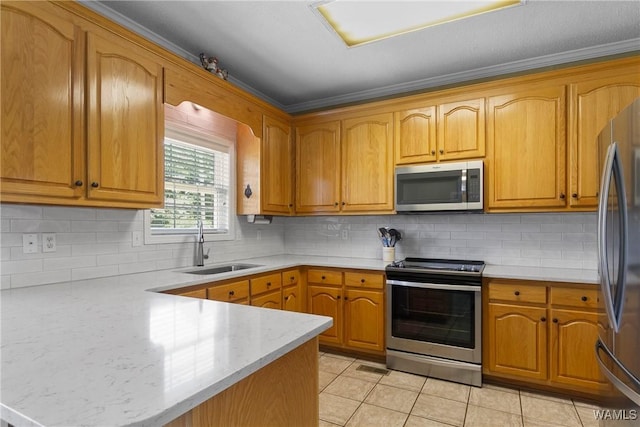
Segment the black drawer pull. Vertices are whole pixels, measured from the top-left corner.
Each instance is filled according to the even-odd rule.
[[[556,318],[554,318],[553,321],[553,323],[558,323],[558,319]]]
[[[585,302],[589,299],[585,296],[582,296],[581,299],[584,303]]]
[[[519,296],[520,295],[520,291],[516,291],[514,292],[515,296]]]
[[[547,321],[546,320],[546,317],[541,317],[540,321],[543,322]]]
[[[365,283],[365,279],[363,279],[365,278],[361,279],[361,283]]]
[[[235,294],[233,290],[232,290],[230,291],[229,292],[229,296],[234,296],[234,294]]]

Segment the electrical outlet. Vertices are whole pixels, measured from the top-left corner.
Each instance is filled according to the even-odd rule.
[[[56,240],[56,234],[54,233],[43,233],[42,235],[42,239],[43,253],[51,252],[55,252],[57,247]]]
[[[132,234],[132,245],[133,247],[137,247],[142,245],[142,232],[138,231],[134,231]]]
[[[341,239],[344,240],[348,240],[349,236],[349,233],[347,229],[345,229],[341,231]]]
[[[38,239],[37,234],[23,234],[23,253],[26,254],[38,253],[38,248],[37,243]]]

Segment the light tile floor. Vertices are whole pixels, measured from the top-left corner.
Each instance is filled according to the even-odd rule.
[[[320,416],[320,427],[351,426],[418,427],[516,427],[598,427],[593,411],[596,407],[575,400],[552,397],[519,390],[488,385],[478,388],[391,370],[387,375],[359,370],[360,365],[386,369],[386,365],[328,353],[320,353],[319,368]]]

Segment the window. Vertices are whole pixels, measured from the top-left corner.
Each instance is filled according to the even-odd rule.
[[[165,206],[161,209],[150,209],[145,215],[145,243],[152,243],[193,241],[200,220],[209,240],[228,240],[233,239],[234,194],[233,183],[233,144],[195,131],[188,131],[175,127],[168,127],[165,132],[164,148],[165,152]]]

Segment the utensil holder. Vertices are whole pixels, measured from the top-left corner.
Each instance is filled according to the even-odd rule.
[[[391,262],[395,261],[395,247],[383,247],[382,250],[382,258],[384,262]]]

